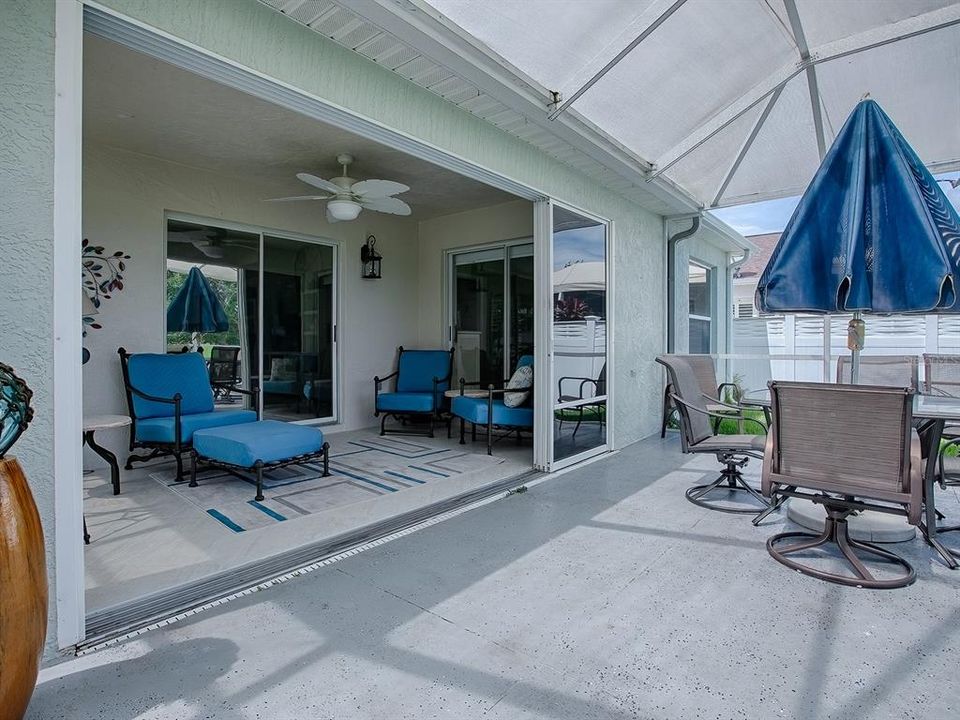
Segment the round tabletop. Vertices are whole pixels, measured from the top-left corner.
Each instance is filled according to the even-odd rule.
[[[465,389],[463,393],[464,397],[479,398],[484,398],[488,396],[488,390]],[[445,397],[450,398],[458,397],[462,394],[459,389],[452,389],[444,392]]]
[[[95,415],[83,418],[83,432],[90,432],[98,430],[120,428],[127,426],[131,424],[131,417],[124,415]]]

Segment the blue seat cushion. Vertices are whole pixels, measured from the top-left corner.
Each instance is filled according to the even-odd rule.
[[[396,392],[401,393],[433,392],[433,377],[443,380],[438,386],[438,390],[443,391],[449,389],[449,376],[451,372],[451,352],[439,350],[404,350],[400,355],[396,385]]]
[[[264,380],[261,388],[264,393],[288,395],[297,395],[297,381],[295,380]]]
[[[435,407],[432,401],[432,392],[426,392],[418,393],[414,392],[397,392],[393,393],[381,393],[377,395],[376,409],[380,412],[395,412],[428,413],[433,411]]]
[[[246,468],[252,467],[259,461],[264,463],[281,462],[300,455],[318,453],[324,444],[324,435],[318,428],[272,420],[264,420],[246,424],[200,430],[194,436],[194,449],[202,457]]]
[[[493,401],[493,425],[520,427],[533,427],[534,412],[532,407],[522,407],[510,408],[505,406],[500,398]],[[488,399],[462,396],[453,397],[451,408],[453,414],[475,424],[485,425],[488,421]]]
[[[156,354],[142,353],[131,355],[127,362],[130,385],[143,393],[170,399],[178,392],[182,395],[181,414],[207,413],[214,410],[214,398],[205,361],[201,354],[195,351],[175,354]],[[132,393],[133,412],[137,418],[172,417],[175,413],[175,406],[171,403],[163,403],[147,400]]]
[[[255,422],[257,418],[256,412],[252,410],[225,410],[185,415],[181,415],[181,443],[189,443],[196,431],[207,428],[236,425]],[[158,417],[156,418],[138,419],[136,425],[136,440],[144,442],[174,443],[175,419],[171,417]]]

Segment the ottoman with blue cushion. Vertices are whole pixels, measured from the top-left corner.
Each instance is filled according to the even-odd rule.
[[[272,420],[264,420],[249,423],[199,430],[193,433],[193,444],[190,487],[197,487],[197,461],[234,472],[241,470],[255,473],[257,490],[255,498],[258,502],[263,500],[262,486],[264,469],[280,467],[308,462],[323,457],[323,476],[329,476],[329,444],[325,442],[322,431],[313,427]]]

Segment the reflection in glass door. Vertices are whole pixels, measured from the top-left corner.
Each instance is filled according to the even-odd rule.
[[[457,347],[455,376],[471,384],[500,386],[511,374],[520,357],[533,353],[533,248],[531,243],[520,243],[454,254],[452,260],[452,340]]]
[[[553,323],[552,329],[553,383],[553,463],[565,461],[605,446],[607,442],[607,236],[607,224],[553,205],[552,267]]]
[[[333,375],[334,367],[334,247],[327,245],[265,234],[263,248],[263,326],[262,353],[264,374],[260,384],[264,417],[289,420],[332,419],[334,412]]]

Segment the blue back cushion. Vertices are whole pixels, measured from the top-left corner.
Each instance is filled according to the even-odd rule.
[[[534,355],[524,355],[519,357],[516,367],[519,368],[525,366],[534,366]]]
[[[182,396],[181,407],[182,415],[214,411],[214,399],[204,358],[197,352],[186,352],[179,354],[134,354],[128,360],[129,383],[138,390],[150,395],[172,399],[178,391]],[[133,412],[137,418],[166,417],[174,415],[175,408],[173,404],[154,402],[132,394]]]
[[[449,389],[449,379],[451,360],[451,355],[449,351],[423,350],[404,350],[400,356],[396,388],[397,392],[433,392],[433,378],[437,377],[445,381],[438,384],[438,391],[444,391]]]

